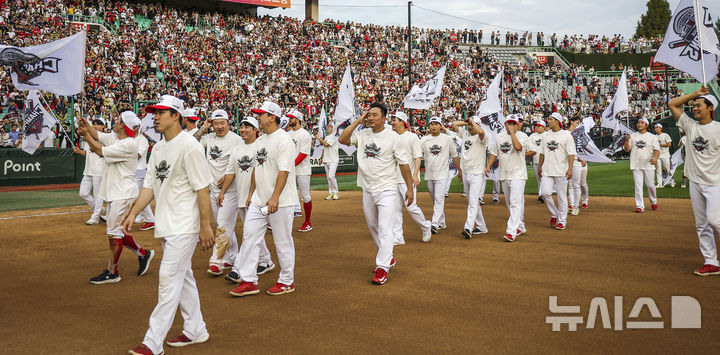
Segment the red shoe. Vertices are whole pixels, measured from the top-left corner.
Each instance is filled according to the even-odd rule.
[[[209,335],[207,332],[206,334],[193,341],[183,334],[180,335],[168,341],[167,340],[167,345],[174,347],[182,347],[194,344],[204,343],[209,339]]]
[[[587,209],[588,207],[587,203],[583,203],[581,206],[582,209]]]
[[[390,268],[394,267],[396,264],[396,260],[393,258],[392,257],[390,264]]]
[[[557,224],[557,218],[551,218],[550,221],[550,225],[551,227],[555,227]]]
[[[142,231],[150,230],[155,228],[155,223],[151,222],[146,222],[144,225],[139,228]]]
[[[720,267],[708,264],[706,264],[702,267],[694,271],[694,274],[700,276],[719,275],[720,273]]]
[[[138,355],[154,355],[154,354],[146,345],[142,344],[141,344],[136,347],[130,350],[129,349],[129,354]]]
[[[559,230],[563,230],[567,228],[566,227],[563,223],[559,223],[554,227]]]
[[[267,294],[272,295],[280,295],[288,293],[294,292],[294,283],[289,285],[284,284],[280,283],[276,283],[275,286],[272,287],[266,291]]]
[[[641,208],[636,208],[634,212],[637,213],[643,213],[643,209]]]
[[[228,270],[233,268],[233,265],[228,263],[224,263],[223,266],[223,271]]]
[[[244,296],[257,294],[259,293],[259,289],[257,285],[253,283],[249,282],[242,281],[237,288],[234,289],[230,291],[230,294],[234,296],[240,297]]]
[[[652,204],[651,207],[653,211],[657,211],[658,209],[658,205],[656,204]]]
[[[222,272],[218,266],[214,265],[213,265],[208,268],[207,273],[211,275],[216,276],[222,275],[223,272]]]
[[[514,237],[510,234],[506,234],[504,237],[505,240],[509,242],[514,242],[516,239],[516,237]]]
[[[311,224],[305,224],[305,223],[297,230],[300,232],[308,232],[312,230],[313,228]]]
[[[527,232],[525,229],[525,231],[518,229],[517,230],[516,235],[518,236],[526,233]]]
[[[376,268],[374,272],[374,277],[372,281],[373,284],[379,285],[383,285],[387,280],[387,271],[386,271],[382,268]]]

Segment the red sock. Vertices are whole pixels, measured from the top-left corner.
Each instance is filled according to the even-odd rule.
[[[110,261],[108,266],[108,270],[112,272],[113,274],[117,274],[118,270],[118,264],[119,260],[123,247],[123,243],[121,239],[114,239],[109,239],[109,244],[111,255]]]
[[[133,250],[138,256],[144,256],[146,253],[145,249],[141,248],[132,235],[125,234],[122,240],[124,246],[129,248]]]
[[[304,204],[305,220],[305,224],[310,225],[311,225],[310,220],[312,208],[312,201],[310,201],[305,203]]]

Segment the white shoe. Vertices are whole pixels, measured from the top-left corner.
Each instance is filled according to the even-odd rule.
[[[403,240],[395,240],[393,243],[394,246],[400,246],[405,245],[405,241]]]
[[[672,187],[670,188],[675,188],[676,185],[674,181],[672,182],[671,182],[670,186]]]
[[[100,223],[99,219],[97,218],[92,218],[92,217],[84,223],[86,223],[86,225],[95,225]]]
[[[325,200],[329,200],[333,199],[333,194],[329,194],[325,199]]]
[[[655,187],[656,189],[659,188],[663,188],[663,185],[656,185]]]
[[[571,213],[574,217],[575,216],[579,215],[580,210],[581,209],[577,206],[573,208]]]
[[[424,243],[428,243],[431,239],[432,235],[431,230],[431,228],[427,228],[426,230],[423,230],[422,235],[422,240]]]
[[[464,191],[461,195],[463,197],[467,197],[467,195]]]
[[[338,193],[334,193],[332,199],[335,200],[339,200],[339,195]]]

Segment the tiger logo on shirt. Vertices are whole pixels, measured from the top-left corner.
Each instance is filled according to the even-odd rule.
[[[696,151],[701,153],[705,151],[709,146],[709,144],[708,140],[701,136],[698,136],[698,137],[694,139],[692,143],[695,150]]]
[[[473,143],[471,140],[466,140],[464,143],[464,148],[465,150],[469,150],[471,147]]]
[[[367,158],[375,158],[380,155],[381,150],[382,149],[375,144],[376,143],[372,143],[370,144],[365,146],[364,151],[365,154]]]
[[[510,142],[502,142],[504,143],[500,144],[500,151],[505,154],[506,154],[511,150],[511,146]]]
[[[552,140],[548,142],[547,143],[547,148],[552,152],[553,152],[558,149],[559,145],[559,143],[553,140]]]
[[[242,157],[243,158],[237,160],[238,166],[238,167],[242,173],[247,172],[249,172],[251,167],[252,167],[252,159],[248,156],[246,155]]]
[[[212,147],[211,147],[208,153],[211,159],[213,160],[217,160],[222,155],[222,151],[218,146],[214,146]]]
[[[262,148],[256,152],[256,160],[259,166],[264,166],[264,164],[267,160],[267,157],[268,153],[265,148]]]
[[[639,149],[643,149],[647,146],[647,142],[643,140],[638,140],[635,144],[635,146]]]
[[[163,181],[168,178],[170,171],[170,165],[164,160],[162,160],[156,167],[156,179],[160,179],[162,185]]]
[[[442,148],[438,145],[436,144],[432,146],[429,149],[432,155],[436,156],[440,154],[442,150]]]

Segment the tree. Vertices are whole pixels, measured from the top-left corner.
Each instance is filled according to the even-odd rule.
[[[667,0],[648,0],[646,13],[642,15],[640,21],[638,21],[634,38],[644,37],[646,38],[659,37],[664,36],[671,18],[672,16],[669,4]]]

